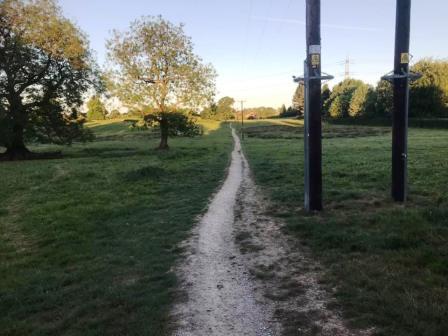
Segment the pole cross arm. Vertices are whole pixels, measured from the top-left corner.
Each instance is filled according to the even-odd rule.
[[[331,80],[335,77],[326,73],[322,73],[322,75],[318,76],[307,76],[299,77],[293,76],[293,81],[297,83],[302,83],[306,81],[313,80]]]
[[[395,71],[392,71],[387,74],[381,77],[382,80],[385,80],[389,82],[393,82],[395,78],[396,79],[408,79],[412,82],[417,80],[421,78],[422,76],[422,74],[413,72],[411,71],[407,73],[404,71],[403,70],[401,74],[397,74],[393,72]]]

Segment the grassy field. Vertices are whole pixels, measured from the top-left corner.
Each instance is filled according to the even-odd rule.
[[[441,336],[447,334],[448,326],[448,130],[411,129],[409,135],[409,201],[405,205],[393,204],[390,198],[391,137],[390,128],[354,126],[325,126],[323,145],[324,203],[325,211],[320,214],[308,215],[303,212],[303,128],[300,121],[286,120],[246,122],[246,137],[244,147],[256,179],[273,201],[272,214],[286,220],[288,233],[303,241],[328,270],[324,282],[331,288],[337,286],[336,294],[347,318],[356,326],[378,326],[377,335],[411,336]]]
[[[174,139],[170,141],[171,149],[166,152],[154,151],[158,141],[156,134],[129,130],[123,122],[97,122],[89,125],[98,137],[95,142],[62,149],[66,157],[59,160],[0,163],[0,335],[163,335],[167,326],[167,311],[172,300],[176,279],[171,269],[180,253],[176,245],[186,237],[197,216],[203,211],[209,197],[219,185],[228,163],[232,142],[229,128],[216,122],[205,123],[207,133],[203,137]],[[38,146],[34,150],[61,149],[53,146]]]

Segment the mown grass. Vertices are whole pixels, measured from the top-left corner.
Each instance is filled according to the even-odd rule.
[[[448,134],[446,130],[409,129],[409,201],[403,205],[393,203],[390,198],[391,134],[382,132],[372,136],[372,130],[368,127],[357,126],[349,131],[350,137],[324,137],[323,146],[324,212],[308,216],[303,210],[303,140],[293,134],[299,132],[291,127],[291,137],[285,136],[285,124],[266,122],[246,123],[246,134],[253,135],[245,138],[244,147],[257,182],[268,192],[273,202],[272,214],[286,219],[287,232],[309,245],[314,254],[328,269],[325,280],[329,288],[337,286],[336,296],[342,306],[345,315],[353,325],[362,327],[377,326],[376,335],[411,336],[441,336],[448,333]],[[269,140],[259,135],[262,126],[268,126]],[[325,129],[328,133],[332,133],[332,127],[327,125]],[[255,132],[250,128],[252,124],[256,126]],[[279,128],[275,138],[275,127]],[[336,127],[334,132],[341,133]]]
[[[170,139],[171,148],[168,152],[155,151],[158,140],[148,132],[130,131],[123,122],[104,122],[89,124],[98,137],[96,141],[85,145],[77,144],[69,148],[62,148],[65,157],[59,160],[0,163],[0,335],[164,335],[167,329],[167,313],[173,298],[176,281],[172,268],[181,252],[177,244],[186,237],[196,218],[205,208],[208,198],[219,185],[228,163],[232,142],[228,127],[211,122],[206,123],[207,135],[202,137]],[[49,150],[55,146],[36,146],[34,150]]]
[[[254,121],[250,122],[250,126],[245,129],[245,134],[249,137],[268,139],[294,139],[303,138],[304,131],[303,128],[303,120],[291,119],[278,119],[270,121],[269,124],[262,122],[258,122]],[[353,125],[349,126],[323,124],[322,133],[323,138],[342,138],[365,137],[390,133],[389,127],[366,127]]]

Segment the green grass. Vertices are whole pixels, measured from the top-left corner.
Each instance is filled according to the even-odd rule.
[[[377,335],[411,336],[446,336],[448,325],[448,132],[443,130],[409,129],[409,201],[404,205],[394,204],[390,198],[391,134],[384,132],[373,132],[371,127],[355,126],[325,126],[323,150],[324,213],[309,215],[303,212],[303,139],[295,135],[302,130],[296,121],[286,121],[290,124],[297,123],[288,129],[282,121],[246,123],[246,137],[244,147],[257,182],[270,196],[273,202],[272,214],[286,220],[288,233],[303,241],[328,270],[324,280],[330,288],[337,286],[336,294],[347,318],[356,326],[378,326]],[[344,127],[348,137],[332,136],[333,130],[336,135],[342,134],[340,127]],[[263,134],[263,126],[269,134],[267,139]]]
[[[167,312],[173,299],[176,281],[172,268],[182,251],[176,245],[186,237],[197,216],[203,212],[209,197],[219,185],[228,163],[232,142],[229,127],[210,122],[205,125],[208,131],[204,137],[170,139],[171,149],[166,152],[154,151],[158,141],[150,132],[130,131],[123,122],[103,122],[89,124],[97,135],[97,141],[85,145],[77,144],[69,148],[62,148],[65,158],[58,160],[0,163],[0,335],[165,335],[167,328]],[[35,150],[55,149],[55,146],[37,146]]]

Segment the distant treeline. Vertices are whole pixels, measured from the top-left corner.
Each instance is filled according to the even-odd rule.
[[[205,119],[220,120],[241,119],[241,110],[234,108],[235,104],[235,100],[230,97],[222,97],[217,103],[213,103],[209,106],[204,109],[200,114],[201,117]],[[257,107],[253,108],[244,108],[244,119],[261,119],[279,115],[279,110],[271,107]]]
[[[326,84],[322,88],[323,115],[331,119],[387,119],[391,117],[393,105],[393,87],[389,82],[382,80],[374,87],[356,79],[347,79],[335,85],[331,91]],[[412,83],[410,87],[410,107],[409,116],[415,118],[448,118],[448,61],[444,60],[423,59],[411,67],[411,71],[422,74],[422,78]],[[302,116],[304,109],[304,86],[299,84],[293,97],[293,105],[288,109],[282,107],[281,116]]]

